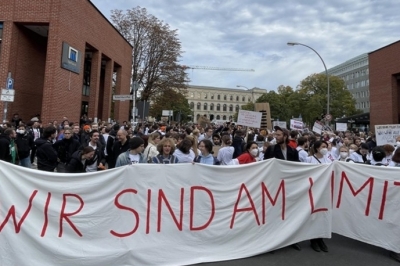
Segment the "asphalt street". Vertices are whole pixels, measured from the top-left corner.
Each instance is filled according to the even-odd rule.
[[[203,266],[240,266],[244,265],[259,266],[304,266],[353,266],[400,266],[400,263],[389,257],[389,251],[378,247],[367,244],[338,235],[333,234],[331,239],[326,239],[325,242],[329,248],[329,253],[317,252],[311,249],[309,241],[299,243],[302,249],[301,251],[288,247],[268,253],[248,258],[219,262],[196,264]]]

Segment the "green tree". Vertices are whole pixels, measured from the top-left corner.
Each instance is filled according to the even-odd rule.
[[[158,94],[153,97],[153,103],[150,108],[149,112],[150,116],[156,117],[159,121],[162,115],[162,110],[173,110],[174,116],[176,120],[179,113],[181,118],[180,120],[183,122],[191,121],[189,116],[193,115],[188,102],[184,94],[176,90],[172,89],[165,89]]]
[[[311,123],[317,117],[321,118],[321,116],[327,113],[327,78],[325,74],[313,74],[301,81],[301,82],[297,89],[298,89],[299,102],[300,102],[302,110],[302,115],[304,120]],[[355,107],[355,100],[350,92],[346,88],[345,82],[341,78],[334,76],[329,76],[330,86],[330,113],[334,119],[343,116],[350,116],[359,113]]]

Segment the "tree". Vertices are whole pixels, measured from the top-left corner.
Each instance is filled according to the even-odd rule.
[[[171,30],[168,24],[147,13],[145,8],[136,7],[126,11],[125,13],[121,10],[111,10],[111,21],[119,32],[130,42],[133,47],[132,54],[132,81],[138,82],[139,86],[142,90],[141,96],[141,100],[148,101],[152,96],[161,91],[172,88],[176,89],[186,94],[186,85],[188,81],[187,75],[184,68],[178,64],[178,60],[181,56],[181,44],[178,38],[177,30]]]
[[[153,103],[150,108],[149,112],[150,116],[156,117],[159,121],[162,114],[162,110],[173,110],[174,115],[175,119],[179,113],[180,115],[180,121],[190,121],[189,117],[192,113],[188,102],[186,98],[183,94],[176,90],[172,89],[166,89],[161,92],[153,97]]]
[[[242,106],[241,107],[242,110],[254,111],[255,107],[256,106],[252,103],[254,102],[248,102],[248,103]],[[237,121],[238,117],[238,112],[235,112],[233,116],[233,120],[236,121]]]
[[[312,122],[317,117],[322,118],[320,117],[327,113],[327,78],[325,74],[313,74],[302,80],[298,88],[298,93],[299,101],[301,104],[303,118],[308,122]],[[334,76],[329,76],[330,84],[330,113],[334,119],[343,116],[350,116],[359,113],[355,107],[355,100],[350,92],[346,88],[345,82],[341,78]]]

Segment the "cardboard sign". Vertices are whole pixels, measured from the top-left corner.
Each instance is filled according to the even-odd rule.
[[[323,129],[323,125],[319,122],[318,121],[314,121],[316,122],[314,123],[312,131],[316,133],[321,134]]]
[[[303,122],[301,121],[296,120],[292,119],[290,121],[290,129],[295,130],[302,130],[304,126],[303,127]]]
[[[347,131],[347,123],[336,123],[336,130],[339,131]]]

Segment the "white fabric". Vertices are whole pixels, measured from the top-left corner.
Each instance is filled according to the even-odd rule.
[[[184,265],[249,257],[308,239],[330,237],[333,232],[400,253],[400,214],[397,210],[400,203],[399,187],[393,182],[399,179],[399,169],[338,162],[330,164],[316,165],[271,159],[266,161],[236,166],[211,166],[199,164],[137,164],[94,173],[74,174],[52,173],[20,167],[0,161],[0,245],[2,266],[49,265],[69,266],[74,261],[86,266],[97,265]]]
[[[299,159],[300,162],[307,162],[308,153],[301,147],[299,146],[295,149],[298,151]]]
[[[148,143],[147,147],[146,148],[143,153],[145,157],[146,160],[150,159],[148,158],[150,157],[152,158],[157,156],[159,153],[157,149],[156,145],[152,144],[153,143]]]
[[[322,158],[318,158],[318,160],[313,156],[309,156],[308,158],[307,156],[307,161],[306,161],[307,163],[316,164],[328,164],[332,163],[332,160],[327,157],[329,156],[323,156]]]
[[[183,152],[178,149],[176,149],[173,154],[173,155],[177,157],[179,163],[192,163],[195,158],[195,154],[194,154],[193,150],[189,150],[189,152],[188,154],[184,154]]]
[[[231,163],[234,151],[234,147],[230,146],[226,147],[223,147],[219,150],[217,158],[221,165],[230,165]]]

